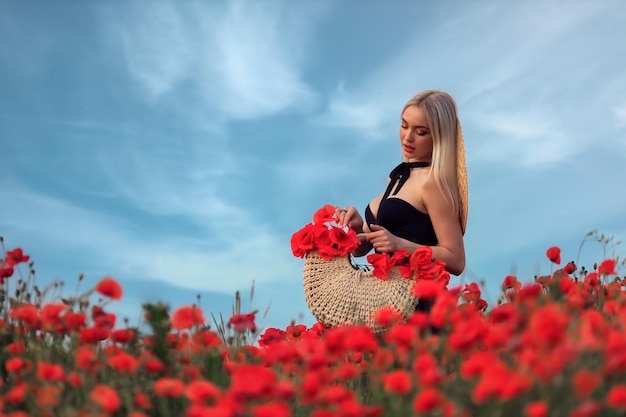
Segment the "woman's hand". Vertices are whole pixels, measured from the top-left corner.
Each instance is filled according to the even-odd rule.
[[[346,227],[347,226],[359,233],[363,232],[363,228],[364,222],[361,216],[356,208],[352,206],[349,206],[344,209],[337,207],[335,213],[337,217],[339,225],[342,227]]]
[[[373,232],[368,233],[366,238],[372,245],[376,251],[383,253],[387,253],[394,252],[400,249],[402,244],[402,240],[388,231],[388,230],[381,226],[375,224],[371,224],[370,228]]]

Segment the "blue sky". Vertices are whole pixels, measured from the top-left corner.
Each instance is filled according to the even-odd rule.
[[[495,301],[502,278],[513,272],[526,282],[552,268],[544,255],[548,246],[561,246],[564,260],[575,260],[580,242],[593,229],[619,240],[625,239],[626,87],[626,8],[621,1],[444,1],[440,2],[268,1],[123,1],[99,2],[0,1],[0,157],[2,161],[0,227],[7,248],[21,247],[34,258],[39,286],[61,278],[71,290],[79,273],[85,273],[84,290],[107,274],[123,283],[126,296],[110,309],[136,324],[142,302],[162,300],[174,307],[195,302],[198,293],[205,313],[229,313],[235,291],[242,290],[245,308],[270,309],[259,325],[284,328],[291,321],[313,324],[302,294],[302,260],[290,255],[289,236],[311,220],[312,213],[324,204],[364,206],[385,188],[386,175],[401,160],[398,136],[399,110],[412,95],[424,89],[444,89],[456,98],[464,130],[469,178],[469,216],[466,237],[467,273],[451,282],[485,280],[488,300]],[[601,245],[590,243],[583,246],[581,264],[602,260]],[[256,288],[251,305],[247,299],[253,280]]]

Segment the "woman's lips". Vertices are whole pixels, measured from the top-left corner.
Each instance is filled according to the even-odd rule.
[[[407,145],[403,145],[403,150],[407,153],[411,153],[414,149],[414,148]]]

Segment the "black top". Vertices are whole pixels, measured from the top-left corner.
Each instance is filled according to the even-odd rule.
[[[429,166],[431,163],[423,162],[415,162],[411,163],[405,162],[397,166],[390,174],[390,181],[381,201],[376,218],[368,205],[365,211],[365,215],[367,224],[377,224],[385,228],[391,233],[399,237],[421,245],[436,246],[438,242],[431,219],[428,214],[420,211],[406,201],[399,198],[389,196],[397,194],[408,178],[412,168],[420,168]],[[391,194],[391,192],[396,182],[397,185]]]

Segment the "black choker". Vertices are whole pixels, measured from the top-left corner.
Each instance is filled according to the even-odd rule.
[[[398,184],[392,195],[396,195],[401,188],[408,179],[410,175],[411,169],[416,168],[422,168],[430,166],[430,162],[403,162],[394,168],[391,172],[389,176],[390,178],[390,182],[386,191],[383,199],[389,195],[394,184],[398,181]]]

